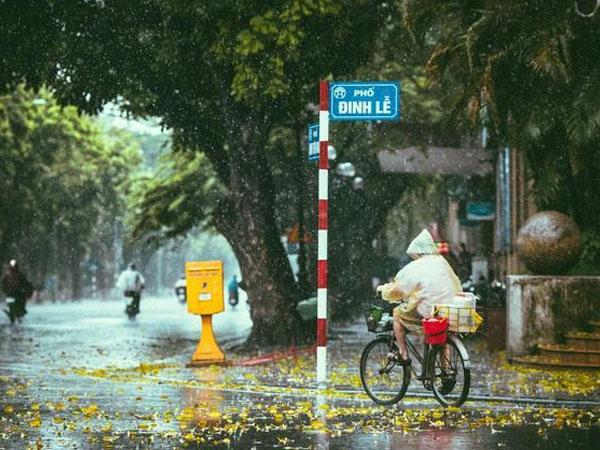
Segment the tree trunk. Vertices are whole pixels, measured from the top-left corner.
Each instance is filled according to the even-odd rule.
[[[232,246],[240,265],[243,285],[248,295],[250,310],[253,326],[248,342],[249,346],[278,345],[288,345],[302,340],[305,336],[301,321],[295,310],[298,298],[297,288],[286,256],[278,234],[273,235],[263,229],[257,229],[250,237],[247,230],[237,228],[225,234]],[[236,220],[241,223],[259,223],[266,219],[250,209],[241,210]]]
[[[243,284],[248,296],[253,327],[247,343],[249,346],[284,345],[296,342],[305,335],[300,318],[295,308],[298,301],[298,290],[280,236],[280,230],[276,223],[274,207],[275,201],[275,192],[271,171],[262,146],[247,135],[230,160],[231,175],[229,184],[230,196],[227,204],[222,205],[215,219],[216,228],[226,237],[233,249],[240,264]]]

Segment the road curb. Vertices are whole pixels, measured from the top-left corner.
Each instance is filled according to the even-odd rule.
[[[252,366],[259,365],[282,359],[292,358],[303,355],[314,353],[316,352],[316,346],[312,346],[310,347],[304,347],[300,348],[292,347],[284,351],[275,352],[255,357],[235,361],[231,361],[231,365],[236,366]]]
[[[533,404],[554,406],[558,407],[567,406],[573,406],[581,408],[593,408],[600,407],[600,401],[592,400],[584,400],[560,398],[555,399],[528,397],[515,397],[473,394],[475,395],[468,395],[467,402],[473,401],[478,402],[499,402],[521,404]],[[405,397],[430,398],[434,398],[433,394],[422,392],[408,392]],[[337,391],[350,394],[363,393],[365,391],[357,390],[348,390],[340,389]]]

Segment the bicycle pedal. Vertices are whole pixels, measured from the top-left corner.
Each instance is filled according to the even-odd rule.
[[[398,352],[391,352],[389,353],[388,354],[388,358],[396,363],[400,365],[406,366],[410,366],[412,362],[410,358],[407,358],[406,360],[402,358]]]

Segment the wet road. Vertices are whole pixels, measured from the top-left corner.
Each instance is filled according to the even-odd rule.
[[[473,402],[461,410],[443,410],[431,399],[408,398],[395,407],[377,407],[363,395],[328,390],[320,394],[297,380],[311,379],[315,361],[310,357],[260,367],[232,368],[214,367],[187,370],[184,366],[195,348],[200,331],[200,320],[173,299],[142,299],[142,314],[133,322],[126,319],[121,301],[99,301],[31,305],[25,322],[10,326],[5,319],[0,324],[0,448],[240,448],[324,449],[537,448],[597,448],[600,436],[597,418],[600,411],[550,408]],[[214,317],[217,340],[226,348],[244,338],[249,331],[250,319],[243,301],[239,307]]]
[[[160,361],[179,358],[186,354],[191,355],[200,335],[200,318],[187,313],[186,306],[179,303],[173,298],[142,298],[141,312],[135,320],[128,320],[123,311],[125,303],[120,301],[84,301],[68,303],[50,303],[28,306],[29,313],[21,324],[9,325],[7,317],[0,318],[0,371],[8,366],[25,370],[28,366],[49,368],[64,367],[66,363],[89,367],[102,367],[108,364],[120,366],[138,365],[140,361]],[[245,300],[235,309],[227,307],[225,312],[214,316],[213,323],[217,339],[224,344],[242,340],[250,330],[251,322]]]

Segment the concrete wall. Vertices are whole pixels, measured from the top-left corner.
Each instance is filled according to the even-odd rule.
[[[549,276],[514,275],[508,276],[507,297],[507,351],[510,356],[526,354],[539,343],[561,342],[565,333],[577,330],[585,331],[589,321],[600,319],[600,276]]]

